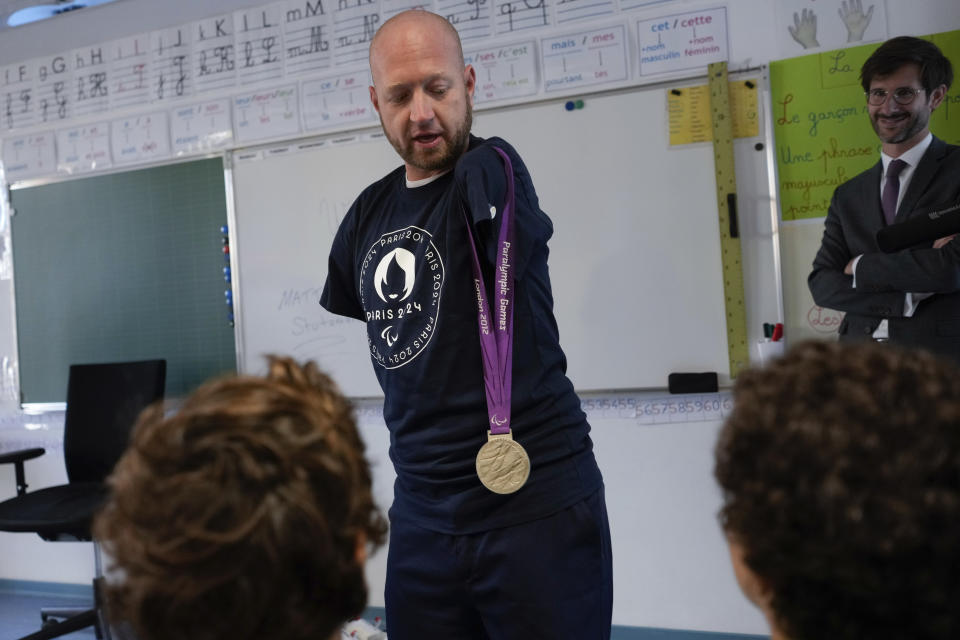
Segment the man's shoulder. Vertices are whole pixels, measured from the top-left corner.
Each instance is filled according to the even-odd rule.
[[[361,192],[356,201],[360,202],[369,198],[387,189],[395,188],[399,181],[404,180],[405,170],[404,165],[400,165],[378,180],[370,184]]]
[[[945,166],[952,168],[960,166],[960,146],[951,144],[933,135],[931,142],[919,160],[920,165],[927,165],[934,163],[942,167]]]
[[[955,164],[960,165],[960,146],[947,143],[944,143],[944,148],[943,157],[948,161]]]
[[[382,200],[385,195],[393,192],[404,178],[405,172],[404,166],[401,166],[364,188],[354,200],[344,217],[340,226],[341,231],[348,228],[356,230],[363,221],[375,212],[377,202]]]
[[[465,179],[477,169],[493,169],[500,170],[503,165],[503,161],[497,150],[503,151],[509,159],[515,173],[522,181],[528,175],[525,165],[521,157],[514,147],[504,139],[499,137],[481,138],[471,134],[468,150],[461,156],[456,165],[456,174],[459,180]]]
[[[934,136],[919,162],[917,170],[931,177],[928,187],[932,189],[945,189],[956,192],[960,189],[960,146],[950,144]]]
[[[468,149],[464,156],[472,154],[482,153],[483,150],[492,151],[497,148],[503,151],[514,160],[519,161],[520,157],[517,151],[511,144],[501,137],[495,136],[487,138],[482,138],[471,134]]]

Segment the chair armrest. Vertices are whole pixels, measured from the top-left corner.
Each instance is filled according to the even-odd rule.
[[[0,464],[14,463],[36,458],[45,453],[45,449],[41,448],[32,448],[28,449],[0,453]]]
[[[0,464],[4,464],[11,463],[15,464],[15,474],[17,494],[18,496],[26,494],[27,485],[25,480],[24,461],[38,457],[45,453],[44,448],[31,448],[29,449],[19,450],[0,454]]]

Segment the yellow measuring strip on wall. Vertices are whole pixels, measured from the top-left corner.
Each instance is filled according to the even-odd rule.
[[[747,338],[745,301],[741,249],[737,216],[736,189],[732,126],[729,95],[727,65],[725,61],[708,65],[708,83],[710,94],[710,110],[712,127],[720,234],[721,253],[730,373],[731,379],[749,365],[749,350]]]

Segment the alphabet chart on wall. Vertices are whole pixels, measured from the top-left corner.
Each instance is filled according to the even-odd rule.
[[[72,86],[73,78],[70,55],[56,55],[30,61],[27,65],[35,65],[36,71],[36,88],[34,93],[37,105],[37,123],[42,124],[62,122],[73,116],[72,103]]]
[[[275,3],[270,5],[240,11],[234,14],[237,43],[237,56],[238,80],[240,85],[248,85],[258,82],[269,82],[280,79],[283,73],[283,46],[282,33],[283,7]]]
[[[32,126],[36,120],[36,112],[34,94],[34,79],[35,70],[33,65],[24,62],[8,65],[0,69],[0,100],[2,100],[2,118],[8,128]]]
[[[189,97],[193,91],[191,59],[190,30],[185,27],[174,27],[153,32],[151,40],[151,59],[150,64],[151,86],[151,98],[156,101],[161,101]]]
[[[557,24],[561,25],[572,22],[578,21],[589,20],[613,14],[617,10],[613,0],[559,0],[556,10],[556,16]]]
[[[110,57],[109,68],[109,77],[110,81],[108,91],[111,109],[120,109],[141,104],[150,100],[150,33],[119,39],[109,44],[107,48]]]
[[[75,116],[80,117],[106,114],[109,109],[109,101],[110,67],[103,47],[98,46],[75,49],[73,53],[74,67],[74,100],[73,107]]]
[[[195,24],[192,44],[193,54],[193,73],[197,92],[212,91],[233,87],[236,83],[236,61],[234,43],[233,15],[227,14],[199,21]]]
[[[462,41],[466,42],[480,38],[487,38],[493,35],[492,19],[493,5],[492,0],[436,0],[436,12],[445,17],[457,30]]]
[[[308,0],[301,6],[288,5],[283,26],[285,61],[285,72],[289,75],[296,75],[314,72],[329,67],[331,59],[330,34],[332,30],[330,14],[325,12],[322,0],[316,0],[312,3]]]
[[[365,64],[368,54],[369,44],[381,22],[380,5],[379,0],[340,0],[334,15],[334,62],[336,66],[358,64]]]
[[[495,18],[496,24],[496,31],[498,35],[506,35],[544,27],[552,24],[553,6],[549,0],[499,0],[497,4],[497,9]]]
[[[626,3],[613,0],[335,0],[279,0],[111,40],[0,67],[0,135],[18,137],[47,133],[55,141],[73,139],[58,135],[58,126],[82,127],[146,116],[164,107],[168,121],[180,127],[167,133],[176,156],[228,148],[254,141],[277,141],[315,132],[342,131],[377,121],[364,85],[369,45],[379,26],[405,9],[424,8],[445,17],[462,36],[465,60],[477,70],[474,101],[482,109],[591,90],[617,89],[674,78],[727,55],[726,8],[718,7],[652,18],[650,10],[634,18],[625,11],[661,5],[661,0]],[[197,123],[194,107],[228,100],[232,132],[228,135],[217,124],[212,131],[186,131]],[[52,164],[31,163],[31,175],[15,171],[19,179],[38,176],[40,171],[78,171],[82,165],[72,161]],[[128,145],[110,144],[110,150],[124,148],[131,152],[111,163],[127,163],[134,155]],[[21,160],[7,162],[22,168]]]

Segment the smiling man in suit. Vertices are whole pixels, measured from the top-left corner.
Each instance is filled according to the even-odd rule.
[[[887,341],[923,348],[960,360],[960,242],[948,236],[892,253],[881,253],[875,236],[881,228],[929,212],[948,208],[960,201],[960,147],[949,145],[929,133],[929,116],[944,100],[953,78],[952,65],[935,44],[912,37],[896,37],[882,44],[865,62],[860,73],[871,123],[882,144],[881,162],[836,188],[825,222],[825,231],[807,283],[817,305],[846,312],[839,329],[840,341],[868,340]]]

